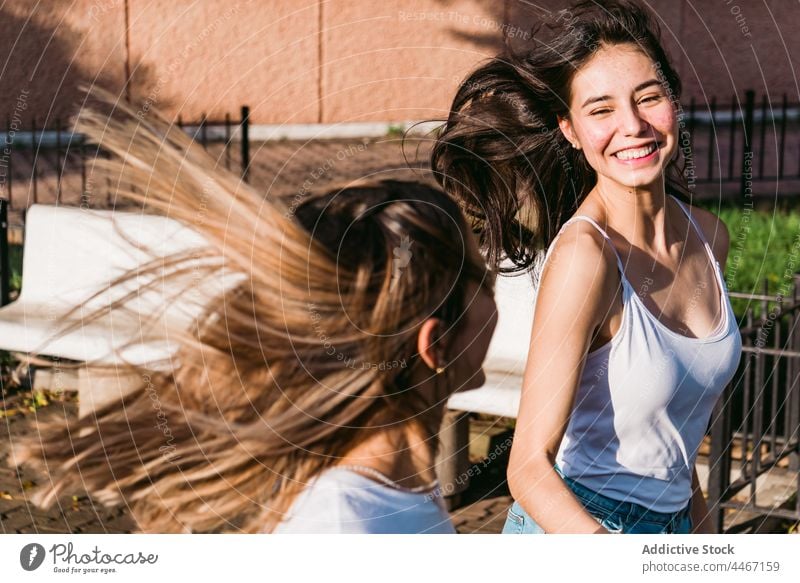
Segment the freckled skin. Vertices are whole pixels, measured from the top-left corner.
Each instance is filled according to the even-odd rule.
[[[661,81],[654,63],[633,45],[617,45],[600,49],[590,61],[575,74],[571,87],[569,120],[562,120],[562,130],[573,143],[579,144],[591,166],[598,172],[598,184],[609,181],[630,189],[647,187],[663,180],[662,172],[675,154],[677,146],[677,117],[666,88],[661,82],[637,91],[636,87],[651,80]],[[659,142],[659,148],[652,160],[639,163],[624,163],[613,155],[620,150],[653,141]],[[604,100],[585,105],[585,101],[598,96],[608,96]]]

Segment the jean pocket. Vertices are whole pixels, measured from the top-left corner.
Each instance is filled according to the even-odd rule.
[[[510,508],[509,508],[504,526],[502,530],[502,534],[522,534],[524,527],[524,518],[516,513]]]
[[[595,521],[612,534],[622,534],[624,530],[623,520],[615,514],[600,510],[595,506],[586,506],[587,511],[595,520]]]
[[[509,510],[503,530],[503,534],[544,534],[544,530],[515,502]]]

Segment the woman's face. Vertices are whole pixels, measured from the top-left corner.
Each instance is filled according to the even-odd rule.
[[[483,365],[497,322],[497,309],[493,294],[488,288],[493,286],[480,285],[473,280],[465,284],[464,301],[464,312],[461,320],[454,328],[457,333],[447,351],[451,359],[449,378],[451,382],[450,388],[453,392],[474,389],[483,385],[486,380]],[[484,264],[484,259],[481,254],[475,237],[470,233],[466,236],[468,260],[478,265]],[[493,273],[487,273],[486,277],[494,277]]]
[[[452,384],[450,388],[453,392],[478,388],[484,384],[486,380],[483,365],[497,322],[497,309],[492,293],[483,286],[479,287],[476,283],[469,283],[467,287],[465,297],[466,308],[455,339],[448,351],[453,360],[449,365]]]
[[[627,188],[644,188],[663,180],[663,171],[675,153],[677,145],[677,127],[676,114],[665,84],[651,59],[633,45],[615,45],[601,48],[575,75],[572,82],[569,109],[569,119],[560,119],[560,127],[567,139],[583,151],[590,166],[597,172],[598,184],[608,181]]]
[[[418,369],[418,377],[415,382],[426,385],[434,392],[429,396],[435,402],[441,403],[454,392],[478,388],[484,384],[486,379],[483,369],[483,363],[497,323],[497,310],[491,286],[469,279],[463,283],[463,310],[456,322],[446,322],[437,317],[428,318],[421,326],[417,338],[419,354],[425,366]],[[473,263],[477,266],[485,263],[473,233],[467,233],[465,240],[467,244],[465,261]],[[431,372],[442,366],[446,371],[446,386],[434,381],[438,374]],[[484,277],[491,278],[496,276],[488,271]]]

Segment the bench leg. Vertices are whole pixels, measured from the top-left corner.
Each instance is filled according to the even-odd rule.
[[[94,368],[90,366],[83,366],[78,372],[79,417],[82,418],[110,403],[123,398],[142,385],[144,381],[140,375],[123,369],[103,368]]]
[[[437,475],[448,511],[459,505],[461,495],[469,485],[469,413],[465,412],[448,410],[445,414],[439,435],[439,449],[436,464]]]
[[[36,368],[33,377],[33,391],[47,390],[56,393],[60,393],[64,391],[73,391],[77,389],[79,383],[78,378],[78,371],[74,369],[64,369],[55,365],[51,368]]]

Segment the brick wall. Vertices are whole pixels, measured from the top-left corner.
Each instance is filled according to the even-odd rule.
[[[4,57],[0,77],[0,122],[17,112],[27,119],[34,113],[40,121],[70,114],[80,102],[80,85],[96,83],[136,95],[143,103],[192,120],[206,112],[212,118],[236,112],[243,103],[251,105],[253,123],[332,123],[354,121],[394,121],[443,117],[458,81],[480,60],[497,52],[505,35],[518,45],[531,42],[529,26],[569,3],[561,0],[544,0],[536,3],[513,0],[273,0],[179,0],[167,3],[150,0],[78,0],[68,3],[55,0],[11,0],[0,8],[0,53]],[[778,97],[785,92],[795,102],[800,91],[792,66],[800,57],[800,5],[786,0],[766,0],[758,3],[741,0],[648,0],[662,23],[664,41],[683,78],[687,95],[701,99],[715,95],[723,101],[748,89]]]

